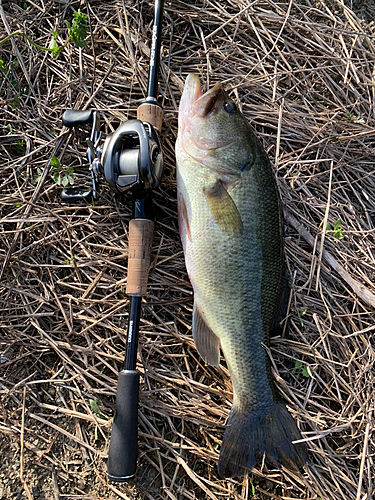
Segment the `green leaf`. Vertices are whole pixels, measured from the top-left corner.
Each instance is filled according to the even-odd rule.
[[[335,224],[334,227],[334,231],[338,231],[340,229],[341,225],[341,219],[338,219]]]
[[[346,121],[355,123],[364,124],[365,122],[364,118],[358,115],[356,116],[354,113],[347,110],[345,110],[345,116],[342,118]]]
[[[291,373],[294,375],[297,371],[301,370],[302,371],[302,375],[307,378],[311,377],[311,374],[307,365],[304,365],[301,361],[297,360],[295,360],[295,366],[292,371]]]
[[[99,407],[103,405],[100,399],[99,398],[89,399],[90,406],[93,412],[97,414],[101,413],[101,411]]]
[[[72,24],[66,21],[66,26],[67,24],[68,30],[69,38],[74,42],[77,47],[85,47],[86,43],[85,39],[87,35],[87,17],[84,13],[74,12]]]
[[[90,399],[89,401],[91,409],[97,416],[108,420],[109,418],[108,416],[103,413],[102,412],[100,407],[104,406],[103,405],[102,401],[98,398],[96,396],[94,399]]]
[[[342,235],[342,230],[341,226],[342,222],[340,218],[335,222],[335,223],[332,230],[332,226],[328,223],[327,222],[326,230],[331,233],[331,235],[335,238],[339,240],[342,240],[344,237],[343,233]]]
[[[67,169],[66,167],[65,173],[61,178],[61,184],[64,188],[65,187],[69,184],[72,185],[74,185],[74,181],[76,176],[74,174],[74,170],[72,167],[68,167]]]
[[[60,163],[58,159],[58,158],[53,155],[51,161],[51,166],[54,168],[59,169],[60,167]]]
[[[55,171],[53,174],[53,178],[55,183],[59,185],[61,185],[61,175],[59,171]]]
[[[36,185],[39,181],[42,175],[42,170],[39,168],[37,168],[37,174],[34,175],[33,180]]]
[[[341,240],[344,238],[343,233],[342,235],[342,230],[340,229],[334,233],[333,236],[338,239]]]
[[[307,313],[307,309],[305,309],[299,312],[298,310],[294,309],[291,310],[296,313],[298,316],[298,318],[302,327],[304,326],[303,320],[302,317],[304,315]]]
[[[302,367],[302,362],[301,362],[297,360],[295,360],[295,366],[292,371],[293,376],[297,371],[299,369]]]
[[[57,35],[58,35],[56,31],[55,30],[52,34],[52,37],[49,43],[49,44],[48,48],[54,51],[49,53],[52,58],[56,57],[57,53],[58,53],[59,49],[57,42]]]
[[[254,480],[250,479],[251,488],[252,492],[252,496],[255,497],[256,493],[255,487],[254,486],[253,481]]]
[[[302,375],[307,378],[311,377],[310,376],[310,373],[307,366],[305,365],[302,369]]]
[[[354,119],[355,124],[356,123],[363,124],[365,123],[365,121],[362,117],[358,116]]]
[[[18,96],[16,94],[13,99],[13,102],[11,102],[11,106],[14,108],[18,108],[20,104],[20,101]]]

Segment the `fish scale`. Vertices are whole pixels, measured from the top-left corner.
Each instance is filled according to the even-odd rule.
[[[215,367],[219,364],[221,347],[229,369],[233,386],[234,399],[221,449],[218,467],[220,474],[229,477],[242,475],[266,455],[266,460],[274,466],[284,465],[293,469],[303,466],[306,460],[305,445],[293,445],[292,440],[302,439],[298,428],[280,398],[272,380],[269,361],[263,344],[268,344],[270,332],[278,320],[286,278],[284,259],[280,203],[274,175],[267,155],[252,129],[219,84],[205,94],[201,92],[197,75],[188,75],[180,104],[178,137],[176,144],[177,178],[180,230],[186,265],[194,289],[193,335],[196,348],[204,360]]]
[[[195,302],[205,317],[207,324],[220,339],[223,351],[231,369],[236,394],[244,404],[248,397],[248,392],[256,376],[267,379],[266,374],[265,352],[260,342],[267,342],[267,332],[263,329],[261,312],[262,292],[262,259],[261,240],[256,244],[258,228],[256,217],[245,217],[249,207],[249,199],[254,199],[254,185],[252,171],[234,191],[228,191],[236,202],[237,207],[244,223],[244,238],[234,238],[224,233],[215,222],[202,190],[207,183],[207,176],[195,172],[191,169],[184,169],[179,180],[179,185],[189,183],[189,195],[186,200],[194,199],[194,205],[188,208],[191,236],[193,244],[186,244],[186,258],[189,268],[193,266],[195,275],[201,277],[195,291]],[[273,290],[280,288],[280,279],[283,267],[280,255],[276,255],[276,264],[269,280]],[[262,360],[258,373],[252,376],[250,371],[243,368],[246,363],[249,368],[256,357]],[[278,234],[278,223],[276,218],[276,227],[269,227],[268,232]],[[242,349],[241,357],[236,357],[236,349]],[[225,335],[229,332],[237,333],[234,336]],[[255,344],[254,336],[260,341]],[[245,389],[242,395],[241,386]],[[184,179],[184,172],[188,177]]]

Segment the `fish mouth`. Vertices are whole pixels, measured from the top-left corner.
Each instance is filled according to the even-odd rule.
[[[205,94],[201,94],[193,104],[192,107],[193,112],[201,117],[204,117],[211,113],[216,107],[220,99],[223,94],[222,86],[219,81],[212,89],[208,90]]]
[[[200,80],[196,74],[188,74],[185,82],[184,89],[181,101],[191,106],[193,104],[203,95],[201,88]]]
[[[194,118],[205,118],[209,115],[215,112],[224,97],[224,93],[220,81],[211,89],[203,94],[199,77],[195,74],[189,74],[186,79],[183,92],[180,103],[179,116],[179,130],[178,141],[182,150],[189,156],[199,162],[203,162],[208,168],[212,168],[205,161],[208,154],[214,150],[231,145],[234,141],[227,138],[221,140],[205,138],[195,133],[195,122]]]
[[[220,81],[214,87],[203,94],[199,78],[196,74],[189,74],[186,79],[182,100],[186,107],[189,108],[193,115],[197,115],[201,117],[205,117],[215,109],[221,97],[224,93]]]

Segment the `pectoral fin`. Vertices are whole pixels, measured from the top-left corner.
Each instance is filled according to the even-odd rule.
[[[203,192],[208,202],[211,211],[216,221],[222,230],[227,233],[234,236],[241,236],[243,232],[243,224],[237,208],[233,200],[223,185],[221,181],[218,180],[211,188],[203,188]]]
[[[207,325],[202,317],[203,316],[194,302],[192,327],[194,342],[197,351],[205,362],[213,366],[219,366],[220,358],[220,342],[218,338]]]
[[[184,240],[185,234],[190,242],[192,241],[188,213],[186,203],[184,198],[182,194],[180,192],[178,199],[178,205],[179,223],[179,227],[181,239]]]

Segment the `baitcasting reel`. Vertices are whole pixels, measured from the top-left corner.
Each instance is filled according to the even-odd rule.
[[[99,173],[101,171],[110,188],[117,193],[123,193],[129,190],[135,192],[144,190],[148,191],[157,187],[160,183],[163,170],[163,155],[158,131],[149,123],[135,118],[122,123],[116,131],[108,135],[103,146],[99,145],[101,136],[99,111],[90,110],[85,111],[75,110],[68,110],[63,113],[62,121],[64,125],[70,128],[87,124],[92,124],[91,136],[87,140],[88,147],[87,154],[92,181],[92,189],[64,188],[61,195],[62,200],[69,203],[73,203],[83,200],[90,202],[98,199]]]

